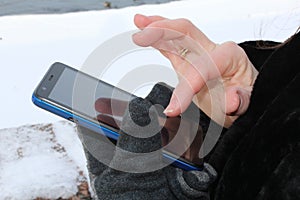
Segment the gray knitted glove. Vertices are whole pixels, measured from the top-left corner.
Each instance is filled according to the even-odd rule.
[[[167,106],[173,90],[162,84],[156,84],[146,99],[139,98],[133,99],[126,110],[121,126],[120,136],[114,150],[102,148],[107,142],[104,137],[85,128],[79,127],[79,132],[84,144],[91,145],[85,150],[88,162],[88,168],[97,199],[152,199],[178,199],[182,200],[189,199],[209,199],[208,189],[210,185],[216,178],[216,172],[210,165],[205,163],[202,171],[187,171],[171,166],[165,166],[162,155],[161,147],[161,134],[159,128],[158,115],[162,115],[162,108]],[[96,159],[95,152],[99,151],[101,154],[110,155],[105,158],[109,166],[104,165]],[[192,105],[189,109],[197,109],[196,105]],[[93,155],[88,152],[92,149]],[[161,107],[157,106],[158,103]]]

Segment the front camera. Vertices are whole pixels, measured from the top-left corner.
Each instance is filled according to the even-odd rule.
[[[48,80],[51,81],[54,76],[55,75],[51,75]]]

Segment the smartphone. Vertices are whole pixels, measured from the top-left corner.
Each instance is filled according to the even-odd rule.
[[[64,64],[56,62],[48,70],[41,81],[36,88],[32,96],[32,100],[35,105],[48,111],[80,125],[100,134],[104,135],[112,140],[117,141],[119,134],[119,129],[118,124],[113,122],[118,121],[122,121],[123,106],[136,96],[116,87]],[[181,122],[180,117],[173,118],[167,118],[161,128],[163,151],[163,157],[176,166],[185,170],[201,170],[203,166],[203,159],[199,157],[199,153],[202,142],[202,132],[200,131],[193,140],[186,151],[180,156],[177,150],[187,144],[188,139],[184,138],[178,140],[179,142],[168,145],[176,135]],[[116,115],[109,113],[100,113],[96,111],[95,106],[99,100],[103,102],[113,101],[115,105],[113,111]],[[181,126],[185,127],[189,132],[189,127],[194,126],[194,122],[189,122],[185,121]]]

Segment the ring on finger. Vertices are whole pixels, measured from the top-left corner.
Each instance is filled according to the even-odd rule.
[[[187,54],[189,51],[189,49],[185,48],[184,48],[179,51],[179,55],[184,58],[185,58]]]

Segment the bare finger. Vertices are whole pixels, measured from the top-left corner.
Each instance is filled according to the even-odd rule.
[[[134,17],[134,23],[139,29],[143,29],[153,22],[166,19],[166,18],[159,16],[147,16],[139,14],[136,14]]]

